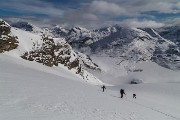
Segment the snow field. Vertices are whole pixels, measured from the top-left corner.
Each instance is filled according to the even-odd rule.
[[[19,59],[13,59],[7,55],[0,55],[0,67],[1,65],[0,74],[0,119],[5,120],[12,120],[16,119],[21,120],[59,120],[57,119],[66,120],[108,120],[150,120],[154,119],[159,120],[180,120],[179,111],[180,88],[178,83],[167,83],[130,85],[110,86],[106,88],[104,94],[99,86],[90,85],[84,82],[80,82],[79,78],[74,76],[71,72],[67,71],[60,73],[56,75],[51,73],[48,68],[42,65],[36,66],[37,64],[33,62],[24,63],[18,64]],[[119,96],[119,88],[124,88],[126,92],[127,96],[122,99],[118,98]],[[137,95],[137,99],[132,99],[132,94],[134,91]],[[71,76],[75,79],[73,81],[71,77],[67,77],[67,75]]]

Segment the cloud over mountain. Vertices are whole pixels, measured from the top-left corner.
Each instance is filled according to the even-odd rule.
[[[26,0],[28,1],[20,0],[2,0],[0,6],[1,7],[0,14],[1,17],[21,17],[19,18],[26,17],[35,17],[39,19],[47,24],[60,24],[65,23],[71,25],[75,25],[73,24],[84,26],[94,26],[112,23],[120,22],[125,21],[129,21],[131,18],[131,24],[140,24],[137,26],[160,26],[169,19],[177,19],[180,14],[180,4],[179,0],[172,0],[174,1],[166,0],[128,0],[124,1],[124,0],[80,0],[77,1],[73,0],[64,1],[66,0],[57,1],[59,0],[50,0],[52,1],[44,0]],[[137,22],[141,20],[143,22]]]

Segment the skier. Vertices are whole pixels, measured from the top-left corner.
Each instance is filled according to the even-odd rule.
[[[137,99],[136,98],[136,94],[133,94],[133,98]]]
[[[123,94],[125,94],[126,95],[124,91],[124,89],[120,89],[121,98],[123,98]]]
[[[103,93],[106,88],[104,84],[101,88],[103,89]]]

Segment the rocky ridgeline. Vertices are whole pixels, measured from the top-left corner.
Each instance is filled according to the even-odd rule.
[[[79,60],[76,54],[72,49],[70,45],[65,41],[65,39],[46,37],[48,36],[43,35],[42,38],[42,44],[34,43],[33,50],[28,52],[25,52],[24,55],[21,56],[22,58],[30,61],[35,61],[41,63],[50,67],[54,66],[58,66],[59,63],[64,65],[68,67],[68,69],[72,69],[74,68],[77,70],[76,73],[80,73],[81,69],[81,67],[79,63]]]
[[[18,44],[17,37],[12,35],[11,34],[11,27],[4,21],[0,19],[0,53],[4,53],[3,52],[12,50],[16,48],[17,48]]]
[[[51,29],[47,28],[49,31],[47,36],[51,36],[56,37],[65,38],[70,45],[75,49],[82,53],[91,55],[92,54],[96,54],[99,56],[119,57],[123,59],[131,62],[152,61],[164,67],[172,69],[180,69],[180,51],[179,32],[179,28],[173,28],[167,31],[169,32],[165,32],[163,31],[167,29],[160,30],[156,30],[149,28],[144,29],[136,28],[129,28],[118,25],[113,25],[115,26],[105,27],[100,29],[94,30],[89,30],[85,28],[79,27],[74,27],[71,29],[66,29],[61,27],[55,26],[57,27]],[[84,67],[89,68],[94,70],[99,68],[88,57],[84,55],[80,55],[79,58],[80,62]],[[57,65],[56,61],[57,57],[53,57],[53,62],[45,62],[43,63],[49,66]],[[32,25],[27,23],[27,24],[32,26],[33,31],[30,32],[36,33],[42,33],[41,30],[36,29]],[[21,23],[20,25],[20,29],[29,28],[25,23],[25,25]],[[165,33],[168,33],[168,37],[165,37]],[[65,64],[62,59],[60,63]],[[159,34],[163,32],[164,35]],[[34,32],[34,30],[38,31],[39,32]],[[39,60],[35,61],[43,62]],[[66,67],[67,66],[65,62]],[[19,26],[14,26],[17,27]],[[34,52],[36,51],[31,51]]]

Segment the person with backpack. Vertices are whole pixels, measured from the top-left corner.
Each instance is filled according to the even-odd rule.
[[[103,89],[103,93],[106,88],[104,84],[101,88]]]
[[[126,95],[124,91],[124,89],[120,89],[121,98],[123,98],[123,94],[125,94]]]
[[[133,94],[133,98],[137,99],[136,98],[136,94]]]

